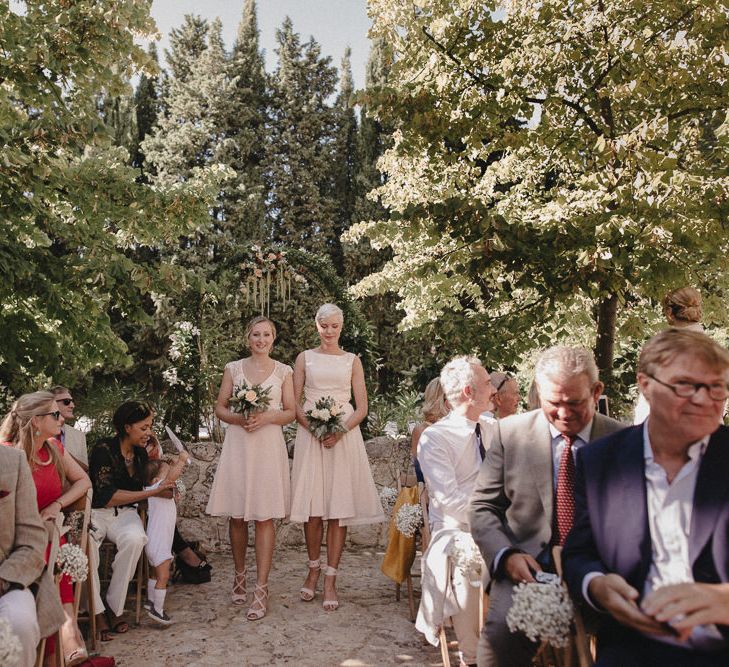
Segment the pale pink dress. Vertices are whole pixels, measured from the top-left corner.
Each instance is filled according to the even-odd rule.
[[[340,520],[340,525],[345,526],[381,522],[385,520],[381,503],[373,479],[362,436],[358,426],[349,431],[333,448],[326,448],[299,424],[296,436],[292,477],[292,501],[290,519],[296,522],[305,522],[311,517]],[[351,402],[351,383],[354,354],[330,355],[308,350],[304,352],[305,362],[304,410],[311,409],[317,399],[330,395],[345,408],[342,417],[343,424],[354,411]]]
[[[227,516],[260,521],[288,516],[290,503],[290,484],[288,455],[281,425],[267,424],[250,434],[240,426],[228,425],[220,458],[205,512],[214,516]],[[282,383],[293,372],[291,367],[276,361],[273,372],[261,385],[271,387],[269,408],[281,409]],[[241,359],[227,364],[234,385],[241,384],[244,378]]]

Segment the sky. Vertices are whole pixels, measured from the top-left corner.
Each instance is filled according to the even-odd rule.
[[[366,11],[366,0],[258,0],[257,5],[260,45],[265,53],[267,70],[272,71],[276,66],[275,33],[287,15],[291,18],[295,31],[301,35],[302,42],[308,41],[311,35],[321,45],[323,55],[332,57],[332,63],[338,68],[346,47],[350,46],[352,50],[352,67],[355,86],[361,89],[364,85],[365,69],[369,51],[369,42],[367,35],[370,24]],[[170,29],[181,26],[186,13],[194,13],[211,20],[217,16],[222,20],[223,37],[227,50],[232,48],[244,4],[242,0],[153,0],[151,13],[162,36],[158,44],[160,56],[169,45],[168,36]]]

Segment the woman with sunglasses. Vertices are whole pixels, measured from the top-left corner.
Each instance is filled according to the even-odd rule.
[[[13,405],[0,427],[0,441],[25,452],[36,488],[38,507],[42,520],[53,520],[66,507],[85,495],[91,484],[89,478],[79,465],[54,436],[58,434],[63,420],[52,392],[40,391],[21,396]],[[66,619],[60,630],[66,666],[76,665],[87,660],[88,654],[74,617],[73,606],[74,599],[72,583],[65,574],[59,581],[59,592]],[[52,642],[48,642],[49,652],[53,651]],[[65,537],[61,537],[61,544],[65,543]]]
[[[112,418],[116,436],[100,440],[92,450],[89,461],[89,470],[94,490],[92,505],[92,551],[95,600],[94,604],[101,641],[112,640],[111,633],[126,633],[130,627],[122,618],[128,587],[147,540],[145,530],[137,510],[137,503],[153,496],[171,497],[175,482],[164,481],[155,489],[143,490],[144,470],[148,460],[146,445],[152,434],[154,412],[148,404],[138,401],[127,401],[118,407]],[[114,542],[117,549],[113,562],[111,579],[106,596],[106,608],[100,594],[98,575],[98,549],[104,538]]]

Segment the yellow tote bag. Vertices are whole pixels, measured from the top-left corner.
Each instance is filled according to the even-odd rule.
[[[388,544],[381,568],[382,573],[400,585],[410,572],[415,558],[415,536],[409,538],[403,535],[395,526],[395,518],[400,507],[406,503],[418,505],[419,501],[418,486],[402,488],[396,500],[392,513],[388,536]]]

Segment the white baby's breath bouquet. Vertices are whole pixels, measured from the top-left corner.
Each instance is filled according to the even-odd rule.
[[[319,399],[315,402],[314,407],[305,413],[309,424],[309,430],[317,439],[321,440],[327,435],[339,432],[347,432],[342,422],[343,407],[330,396],[326,396]]]
[[[0,666],[8,666],[20,664],[22,650],[22,646],[19,639],[6,619],[0,616]]]
[[[383,487],[380,491],[379,495],[385,514],[390,515],[392,512],[398,496],[397,490],[391,487]]]
[[[574,607],[565,586],[558,580],[552,583],[521,583],[515,586],[512,605],[506,617],[507,624],[511,632],[523,632],[531,641],[538,642],[544,641],[556,648],[562,648],[568,645],[574,614]]]
[[[423,523],[423,515],[421,506],[419,504],[405,503],[400,506],[395,518],[395,525],[398,531],[402,533],[405,537],[412,538]]]
[[[178,478],[175,481],[175,491],[178,498],[182,498],[186,494],[187,490],[186,486],[182,480]]]
[[[271,386],[264,387],[260,384],[254,384],[250,385],[244,381],[242,384],[234,386],[232,395],[229,400],[229,406],[231,410],[240,414],[247,420],[254,413],[265,411],[269,407],[271,400],[270,394]]]
[[[60,546],[56,563],[61,573],[67,575],[74,583],[82,582],[86,580],[88,572],[88,559],[79,546],[69,543]]]
[[[464,532],[460,532],[450,542],[448,553],[454,564],[461,572],[468,581],[475,587],[479,587],[485,568],[485,564],[479,549],[475,543],[470,533]]]

